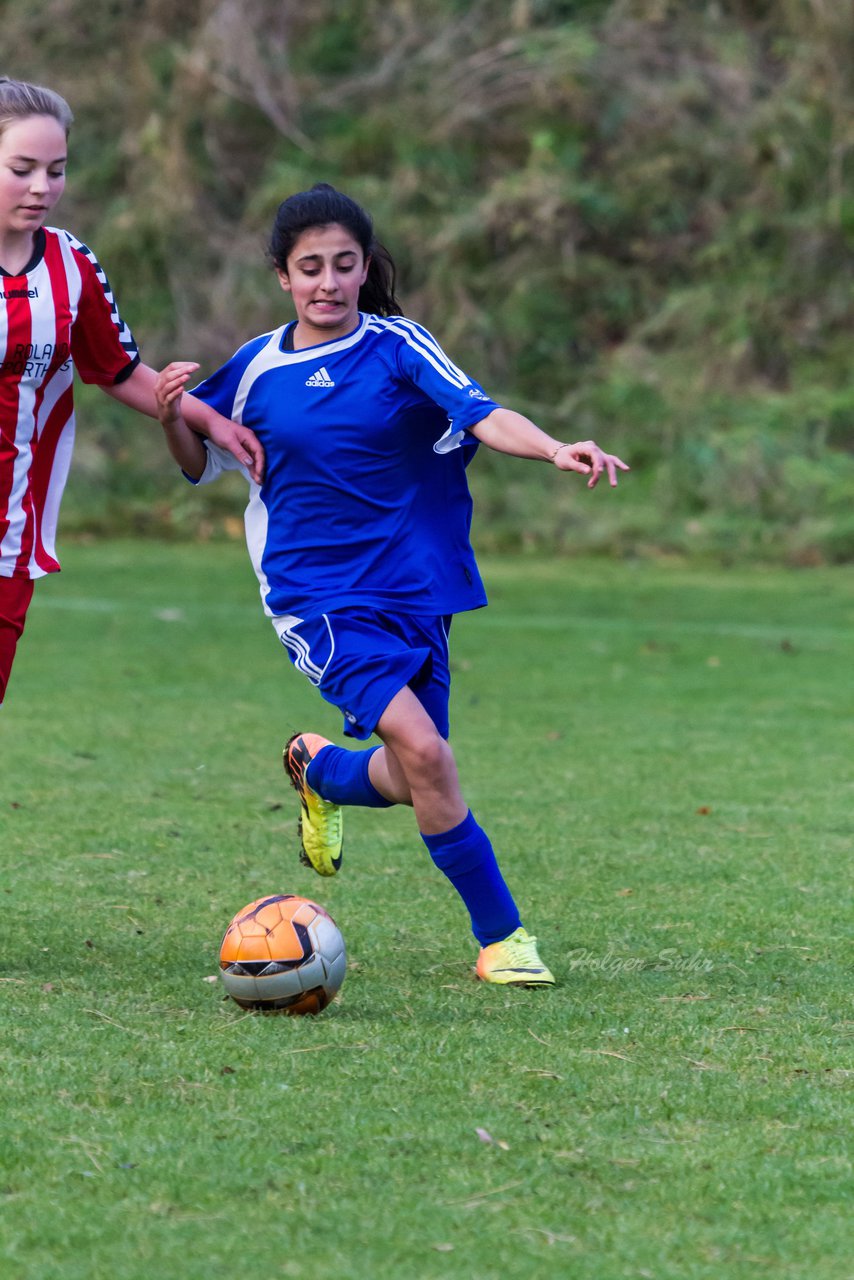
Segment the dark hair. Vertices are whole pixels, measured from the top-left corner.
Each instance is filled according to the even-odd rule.
[[[3,76],[0,79],[0,136],[12,122],[40,115],[53,117],[63,127],[67,138],[73,119],[73,115],[67,102],[59,94],[48,88]]]
[[[402,315],[402,310],[395,294],[396,269],[391,255],[375,238],[372,217],[355,201],[326,183],[318,183],[309,190],[291,195],[282,202],[278,208],[269,247],[269,255],[277,268],[286,272],[288,258],[300,236],[309,229],[336,224],[343,226],[359,244],[366,259],[370,257],[367,277],[359,292],[358,304],[360,310],[381,316]]]

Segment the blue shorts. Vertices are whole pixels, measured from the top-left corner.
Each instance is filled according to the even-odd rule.
[[[366,607],[302,618],[274,618],[274,626],[295,667],[317,687],[324,699],[339,709],[344,717],[344,735],[363,740],[371,737],[384,711],[397,693],[407,685],[413,690],[443,737],[448,739],[450,682],[448,640],[451,618],[384,613]]]

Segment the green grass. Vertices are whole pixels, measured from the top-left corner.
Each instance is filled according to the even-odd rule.
[[[470,804],[492,834],[508,878],[560,984],[553,992],[484,989],[471,978],[475,950],[462,909],[420,846],[408,811],[350,813],[344,874],[326,883],[296,863],[294,802],[278,761],[283,739],[305,725],[339,738],[338,718],[293,671],[262,617],[242,547],[111,544],[67,547],[63,576],[40,585],[0,722],[3,879],[0,1236],[8,1280],[217,1280],[232,1276],[416,1280],[832,1278],[850,1277],[852,1019],[850,910],[853,725],[849,697],[854,585],[850,571],[690,570],[682,566],[523,559],[485,563],[492,608],[455,622],[452,734]],[[316,1020],[245,1016],[212,982],[220,936],[234,910],[270,890],[314,895],[332,911],[347,940],[351,964],[338,1002]]]

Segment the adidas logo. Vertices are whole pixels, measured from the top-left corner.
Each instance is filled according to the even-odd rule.
[[[334,387],[335,384],[325,367],[321,367],[305,381],[306,387]]]

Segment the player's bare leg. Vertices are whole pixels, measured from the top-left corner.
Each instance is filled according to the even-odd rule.
[[[376,730],[385,748],[375,752],[370,762],[371,781],[379,792],[395,802],[412,804],[421,833],[432,834],[450,829],[466,818],[468,807],[461,793],[456,763],[450,746],[440,735],[432,720],[412,690],[406,686],[398,692],[381,717]]]

